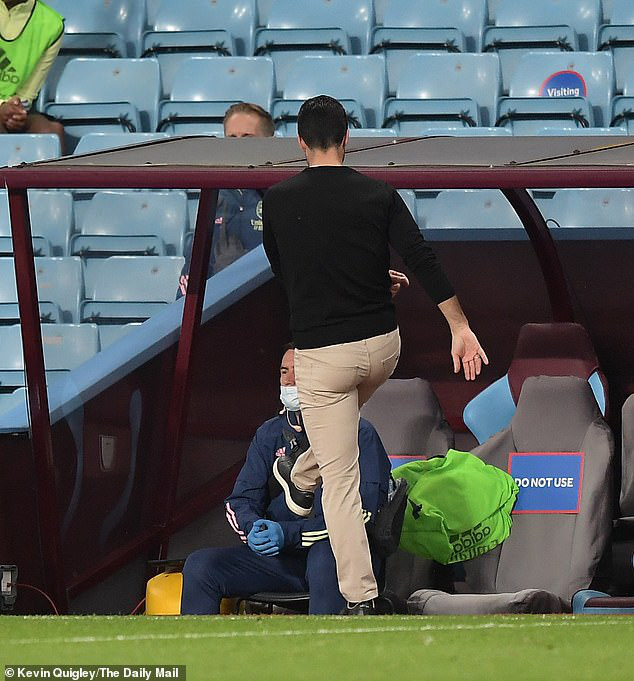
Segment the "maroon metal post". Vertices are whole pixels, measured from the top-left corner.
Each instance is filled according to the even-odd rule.
[[[35,468],[41,551],[45,570],[46,586],[61,613],[68,612],[68,600],[61,551],[60,527],[53,452],[39,311],[35,265],[33,253],[27,190],[9,188],[8,192],[18,300],[31,429],[31,441]]]
[[[170,404],[167,419],[163,469],[165,476],[163,488],[165,492],[160,517],[161,526],[166,529],[159,550],[159,559],[164,559],[167,555],[170,522],[174,512],[185,428],[189,401],[192,353],[201,318],[210,256],[218,190],[202,189],[199,200],[188,282],[176,359]]]
[[[502,189],[503,193],[518,215],[531,241],[545,281],[550,302],[554,322],[574,322],[574,313],[564,271],[551,234],[541,213],[530,195],[526,189]]]

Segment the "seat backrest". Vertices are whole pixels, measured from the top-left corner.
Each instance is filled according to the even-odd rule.
[[[609,23],[617,25],[629,25],[634,24],[634,4],[629,0],[612,0],[612,8]]]
[[[255,0],[213,0],[213,2],[201,2],[201,0],[160,0],[149,18],[149,24],[154,31],[186,31],[220,29],[226,30],[234,37],[239,55],[248,55],[252,54],[254,32],[257,14]]]
[[[87,274],[87,296],[99,301],[162,302],[173,302],[175,295],[175,282],[177,282],[184,263],[184,257],[154,256],[115,256],[101,260],[93,259],[86,264]],[[89,274],[88,269],[94,270]]]
[[[17,165],[23,162],[31,162],[60,157],[60,145],[59,136],[52,134],[17,134],[0,135],[0,166],[7,166]]]
[[[247,101],[258,104],[269,111],[275,87],[273,61],[267,57],[193,57],[184,61],[176,72],[171,94],[171,100],[198,101],[224,101],[228,102]]]
[[[515,212],[502,193],[498,190],[479,190],[445,190],[440,192],[435,200],[431,201],[425,224],[427,228],[440,229],[507,228],[523,230],[522,223]]]
[[[390,457],[407,456],[425,456],[444,455],[454,442],[453,433],[444,419],[440,406],[429,382],[419,378],[387,380],[361,409],[361,415],[372,423],[377,431]]]
[[[100,132],[88,133],[82,136],[74,150],[74,155],[94,152],[161,139],[166,139],[170,137],[167,133],[161,132],[112,133]]]
[[[326,94],[339,99],[354,99],[362,106],[366,115],[367,127],[379,127],[382,117],[382,112],[386,89],[386,80],[385,63],[382,57],[377,55],[368,56],[308,56],[298,59],[289,71],[284,92],[284,99],[294,100],[303,100],[321,94]]]
[[[567,189],[557,190],[552,198],[542,203],[545,218],[554,220],[560,227],[575,228],[631,227],[634,208],[634,190],[629,188],[610,188],[608,189]]]
[[[96,324],[42,324],[42,341],[45,359],[46,370],[73,369],[94,356],[99,350],[99,340]]]
[[[175,255],[182,253],[183,241],[187,220],[187,198],[185,192],[177,191],[152,191],[118,192],[102,191],[95,194],[82,216],[78,229],[82,234],[101,235],[155,235],[161,238],[169,249],[168,253]]]
[[[66,65],[58,83],[55,101],[59,103],[74,103],[129,102],[135,105],[141,116],[142,124],[146,130],[154,130],[156,126],[157,109],[160,92],[160,78],[158,62],[151,59],[90,59],[79,58],[72,60]]]
[[[269,11],[267,23],[267,28],[331,28],[338,27],[344,29],[350,38],[353,54],[365,54],[368,50],[370,31],[374,24],[374,8],[372,0],[311,0],[311,2],[300,3],[295,0],[274,0]]]
[[[634,395],[630,395],[626,400],[622,408],[622,417],[621,426],[622,430],[621,453],[621,481],[619,502],[621,515],[626,517],[630,517],[634,516]]]
[[[35,259],[39,302],[46,301],[56,303],[62,311],[63,321],[69,323],[77,320],[79,303],[84,291],[81,260],[77,257],[44,257]],[[14,263],[12,258],[0,258],[0,302],[17,302]]]
[[[588,380],[592,374],[599,370],[599,362],[591,340],[585,328],[577,323],[552,323],[536,324],[532,323],[523,325],[520,330],[513,357],[508,372],[509,383],[514,402],[518,402],[523,385],[529,377],[541,375],[552,376],[573,376]]]
[[[512,424],[472,452],[490,464],[508,471],[511,457],[514,453],[555,454],[546,462],[541,458],[527,477],[517,477],[520,493],[513,516],[513,525],[510,537],[493,551],[465,563],[466,591],[474,593],[507,593],[529,588],[545,589],[569,601],[577,590],[588,588],[609,540],[612,522],[612,473],[614,446],[612,433],[600,414],[588,381],[575,377],[553,377],[539,376],[526,379]],[[529,489],[551,487],[539,508],[535,507],[529,512],[519,512]],[[578,482],[579,496],[575,492],[575,477]],[[570,455],[583,453],[583,457]]]
[[[487,5],[486,0],[426,0],[422,2],[418,0],[389,0],[384,7],[383,25],[387,27],[451,27],[460,29],[466,38],[467,50],[471,52],[480,51],[483,29],[487,22]]]
[[[521,58],[511,79],[508,93],[512,97],[560,97],[585,96],[591,104],[594,115],[594,124],[598,126],[609,125],[609,108],[614,89],[614,69],[611,55],[606,52],[554,52],[528,53]]]
[[[138,0],[84,0],[80,3],[75,0],[49,0],[48,4],[65,18],[65,33],[116,33],[126,40],[129,56],[135,56],[142,26],[145,20],[145,3]]]
[[[464,54],[422,53],[410,56],[403,68],[396,90],[396,97],[402,99],[444,99],[471,98],[478,104],[484,124],[493,125],[494,114],[501,85],[499,58],[494,54]]]
[[[528,2],[519,2],[515,0],[498,0],[495,16],[495,24],[501,26],[569,25],[578,33],[580,48],[583,52],[595,49],[598,28],[601,22],[601,0],[532,0]]]

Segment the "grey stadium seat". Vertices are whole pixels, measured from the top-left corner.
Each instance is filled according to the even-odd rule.
[[[374,425],[389,455],[393,458],[405,455],[420,455],[431,456],[445,453],[454,446],[454,435],[443,417],[439,403],[429,383],[421,378],[406,379],[390,379],[379,388],[361,411],[361,415]],[[433,584],[433,561],[399,550],[387,559],[385,588],[404,600],[413,590]]]
[[[463,563],[465,573],[464,582],[455,583],[457,594],[430,593],[424,589],[413,593],[407,603],[412,614],[434,614],[518,612],[560,612],[569,610],[571,599],[575,592],[590,586],[610,538],[612,523],[612,490],[611,477],[614,446],[612,433],[601,416],[590,386],[585,380],[574,377],[539,377],[530,377],[525,381],[515,414],[509,426],[473,451],[486,462],[506,470],[511,452],[550,453],[583,452],[585,456],[578,513],[514,513],[511,535],[505,542],[488,553]]]

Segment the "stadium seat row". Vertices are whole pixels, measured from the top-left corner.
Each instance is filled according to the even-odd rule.
[[[282,134],[293,134],[298,109],[304,99],[324,92],[342,100],[348,111],[353,128],[391,128],[401,135],[420,134],[422,128],[494,126],[508,127],[516,134],[530,134],[546,126],[567,129],[615,126],[627,131],[633,119],[634,60],[623,75],[623,94],[615,97],[615,73],[611,54],[603,52],[532,52],[522,56],[511,82],[509,96],[501,96],[500,58],[495,54],[420,53],[407,57],[395,87],[395,97],[390,97],[384,57],[380,56],[306,56],[298,58],[290,68],[281,94],[277,92],[273,61],[267,57],[188,57],[178,68],[169,100],[161,100],[160,67],[155,60],[110,59],[75,59],[68,63],[59,81],[54,101],[46,105],[46,112],[60,119],[75,142],[85,133],[99,131],[160,131],[178,134],[222,132],[222,120],[227,107],[237,101],[252,101],[271,111]]]

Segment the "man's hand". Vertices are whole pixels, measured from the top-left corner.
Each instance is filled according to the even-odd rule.
[[[263,519],[258,519],[254,523],[247,537],[248,546],[255,552],[261,555],[274,556],[279,554],[284,545],[284,534],[281,525],[274,521]]]
[[[476,336],[467,325],[456,330],[452,330],[452,337],[451,354],[453,362],[454,373],[459,373],[462,364],[466,380],[474,380],[481,372],[482,364],[488,365],[489,361],[487,356],[480,344]]]
[[[456,295],[439,304],[438,307],[448,322],[452,336],[451,353],[453,363],[454,373],[458,373],[462,364],[466,380],[474,380],[480,373],[483,363],[488,365],[489,361],[475,334],[471,330]]]
[[[17,132],[25,128],[27,117],[27,111],[22,105],[19,97],[15,96],[0,104],[0,124],[7,130],[11,132]]]
[[[185,275],[181,275],[179,278],[179,286],[180,292],[182,296],[185,296],[187,292],[188,281],[189,275],[187,274]]]
[[[405,274],[395,270],[389,269],[389,275],[391,280],[391,284],[390,291],[393,299],[396,296],[401,288],[402,287],[407,288],[410,284],[409,279]]]

